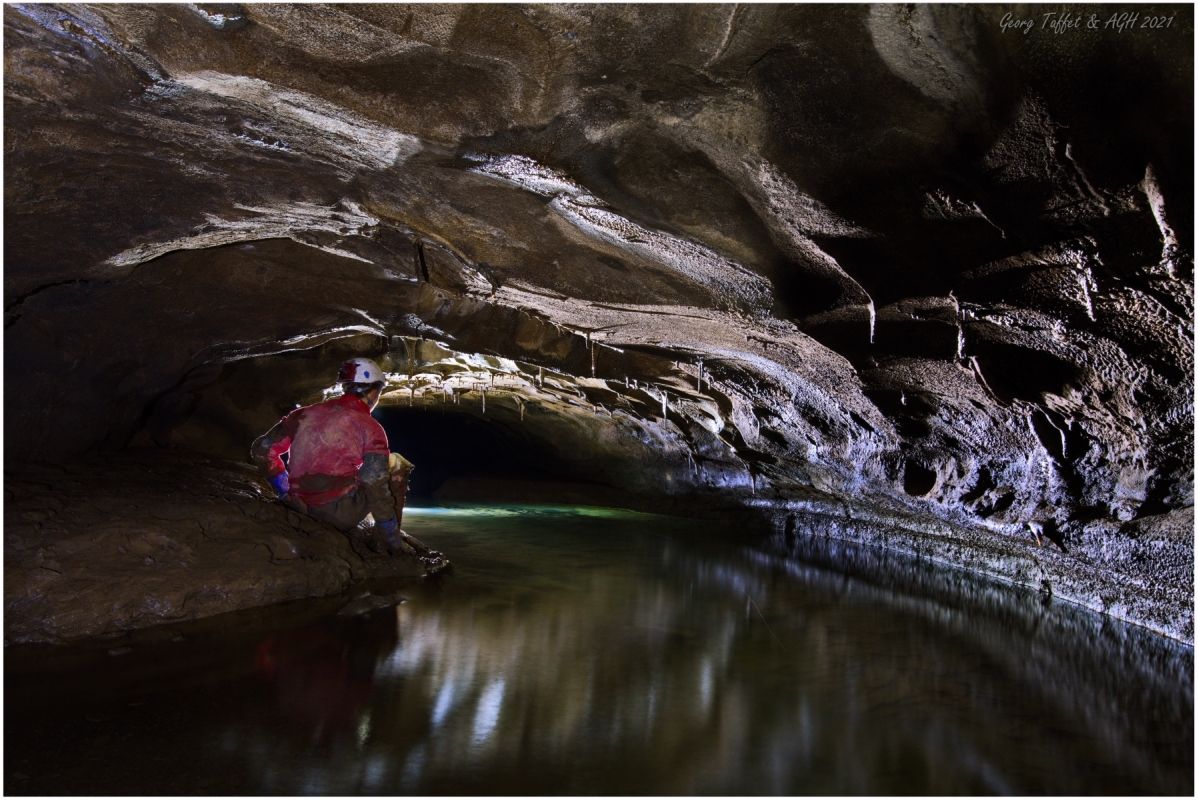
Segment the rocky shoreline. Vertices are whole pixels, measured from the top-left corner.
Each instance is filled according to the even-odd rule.
[[[251,466],[167,452],[132,452],[106,459],[81,460],[64,465],[26,464],[5,478],[5,643],[60,642],[111,635],[288,601],[337,595],[361,583],[382,578],[420,578],[446,569],[448,560],[430,550],[391,557],[376,555],[331,527],[290,511],[272,499]]]

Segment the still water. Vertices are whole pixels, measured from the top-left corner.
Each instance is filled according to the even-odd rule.
[[[596,509],[507,506],[409,509],[404,527],[454,560],[454,572],[433,584],[403,587],[401,603],[368,611],[371,597],[336,615],[351,598],[307,604],[247,621],[246,614],[129,640],[65,649],[11,648],[6,655],[5,794],[551,794],[1191,794],[1193,789],[1193,650],[1054,602],[1034,621],[903,591],[781,556],[767,542],[745,543],[694,521]]]

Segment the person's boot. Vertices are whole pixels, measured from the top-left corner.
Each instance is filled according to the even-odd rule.
[[[398,532],[386,536],[386,550],[389,555],[394,556],[400,551],[400,540]]]

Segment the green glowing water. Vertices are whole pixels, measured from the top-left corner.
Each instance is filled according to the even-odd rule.
[[[1193,788],[1192,650],[1077,611],[1051,611],[1033,625],[966,611],[782,558],[691,521],[601,509],[510,506],[408,509],[404,528],[451,557],[456,570],[439,584],[405,589],[406,602],[354,617],[328,614],[273,618],[267,630],[261,624],[185,629],[179,642],[162,635],[126,645],[10,653],[6,675],[6,794],[686,794],[1191,793]]]

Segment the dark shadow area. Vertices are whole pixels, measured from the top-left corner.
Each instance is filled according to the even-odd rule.
[[[971,342],[971,350],[976,353],[976,363],[987,384],[997,396],[1008,402],[1015,398],[1035,402],[1044,394],[1063,394],[1069,387],[1079,384],[1083,378],[1082,369],[1053,354],[995,340],[988,340],[978,337],[976,342]]]
[[[473,482],[498,478],[529,483],[587,479],[565,468],[550,449],[534,437],[513,428],[496,418],[481,418],[462,412],[398,407],[379,407],[374,415],[385,428],[392,449],[417,465],[410,482],[409,497],[427,501],[449,481],[456,479]]]
[[[904,474],[904,489],[908,495],[919,497],[928,495],[935,486],[937,477],[934,471],[915,461],[907,460]]]

